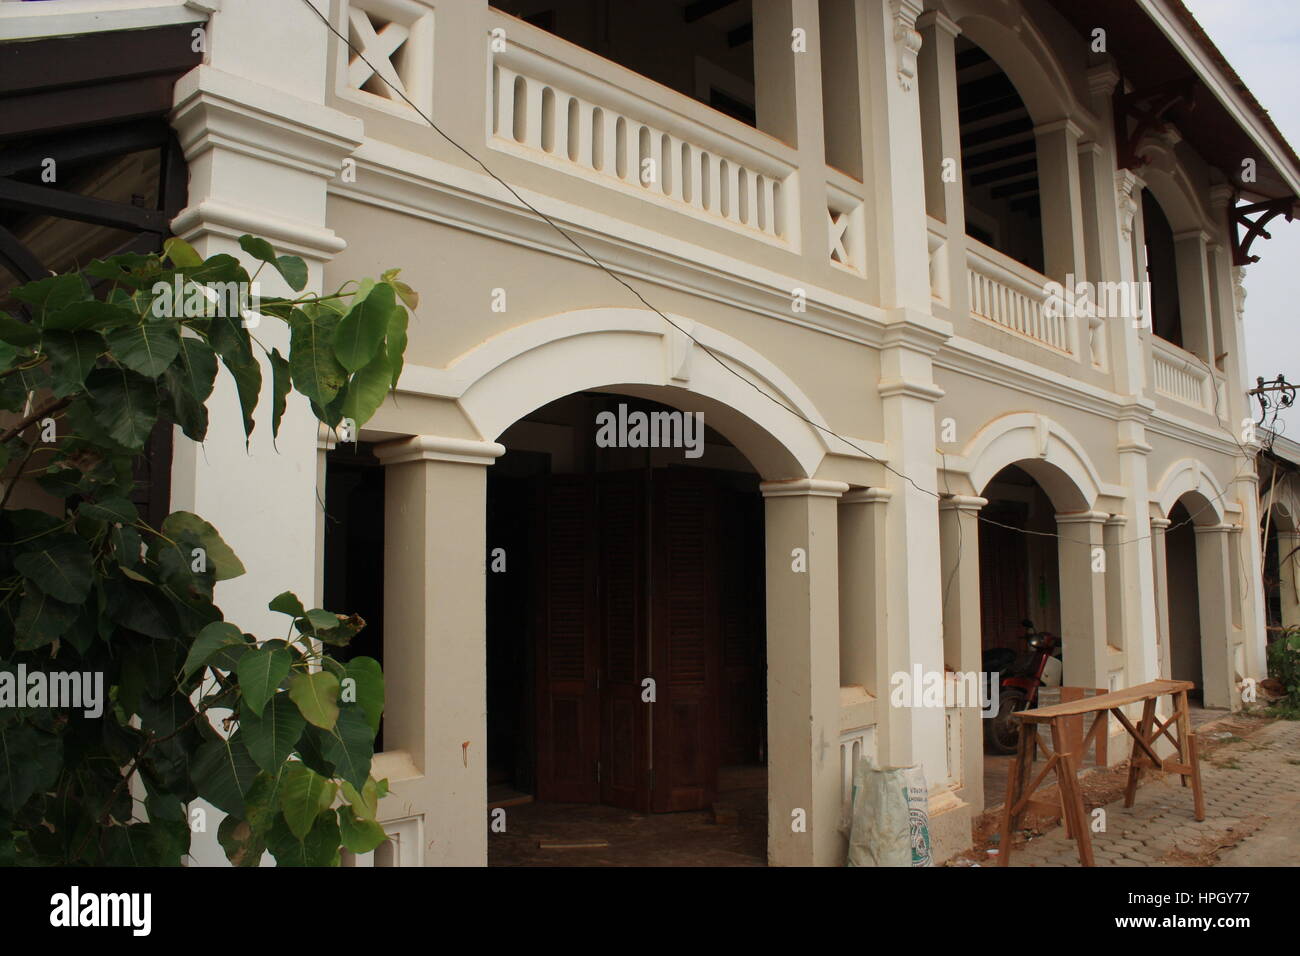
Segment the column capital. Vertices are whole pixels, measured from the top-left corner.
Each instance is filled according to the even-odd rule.
[[[1219,523],[1211,525],[1193,525],[1193,529],[1196,535],[1209,534],[1226,534],[1241,530],[1240,526],[1226,523]]]
[[[1068,117],[1033,126],[1033,134],[1037,137],[1064,131],[1078,141],[1085,134],[1081,127]]]
[[[1092,67],[1085,72],[1089,92],[1095,96],[1110,96],[1116,89],[1121,79],[1121,74],[1113,62],[1108,62]]]
[[[1104,523],[1106,527],[1117,527],[1121,528],[1127,525],[1128,521],[1128,516],[1121,514],[1111,514]]]
[[[1172,525],[1172,521],[1168,518],[1164,517],[1151,517],[1149,521],[1153,534],[1156,533],[1162,534]]]
[[[1058,524],[1091,524],[1102,525],[1112,517],[1108,512],[1085,510],[1071,513],[1057,513],[1054,518]]]
[[[922,32],[932,27],[941,30],[954,38],[960,35],[962,31],[959,25],[941,10],[930,10],[922,13],[917,19],[916,28]]]
[[[825,497],[838,498],[850,488],[846,482],[830,480],[807,478],[762,481],[759,486],[763,498],[804,496],[811,497]]]
[[[1194,228],[1173,234],[1173,238],[1176,243],[1191,240],[1198,240],[1203,244],[1208,244],[1211,238],[1208,233],[1199,228]]]
[[[884,488],[873,487],[869,488],[855,488],[846,492],[841,498],[842,503],[882,504],[887,504],[892,497],[892,491]]]
[[[988,499],[979,496],[951,495],[942,498],[939,504],[940,510],[954,510],[966,513],[976,514],[988,504]]]
[[[417,461],[439,461],[470,464],[486,466],[506,451],[500,443],[431,435],[417,435],[379,445],[374,448],[375,455],[384,466]]]

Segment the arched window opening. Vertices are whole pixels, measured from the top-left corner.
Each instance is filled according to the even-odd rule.
[[[1183,338],[1173,231],[1159,204],[1147,189],[1142,192],[1142,203],[1146,267],[1146,279],[1149,284],[1150,317],[1154,334],[1178,347],[1183,347]]]
[[[1024,102],[1007,75],[987,53],[965,37],[958,37],[955,44],[966,233],[972,238],[1042,273],[1044,266],[1040,194],[1034,125]]]

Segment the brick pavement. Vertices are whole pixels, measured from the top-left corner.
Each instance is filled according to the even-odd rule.
[[[1183,788],[1177,775],[1166,775],[1159,779],[1145,772],[1133,809],[1124,809],[1122,799],[1106,804],[1105,831],[1092,833],[1094,855],[1097,866],[1192,866],[1215,865],[1223,854],[1250,847],[1253,840],[1286,841],[1294,848],[1293,858],[1300,857],[1300,833],[1281,832],[1268,824],[1290,796],[1300,790],[1300,722],[1279,720],[1254,732],[1246,739],[1226,742],[1206,754],[1200,762],[1207,818],[1199,824],[1193,818],[1191,788]],[[1011,866],[1079,866],[1075,842],[1066,838],[1063,826],[1059,826],[1013,850]]]

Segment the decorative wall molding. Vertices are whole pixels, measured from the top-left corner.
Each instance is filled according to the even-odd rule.
[[[893,39],[895,43],[897,58],[897,74],[901,89],[911,92],[916,78],[918,55],[923,42],[921,34],[916,30],[916,22],[922,11],[922,4],[917,0],[891,0],[891,10],[894,23]]]

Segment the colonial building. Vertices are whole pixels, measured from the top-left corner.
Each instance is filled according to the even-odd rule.
[[[389,696],[375,772],[392,783],[381,816],[397,839],[372,863],[475,866],[487,862],[489,782],[550,802],[604,803],[650,813],[710,807],[724,768],[765,767],[770,863],[840,865],[846,785],[856,757],[925,769],[937,858],[970,845],[972,817],[1001,798],[984,792],[982,723],[976,701],[890,701],[899,676],[978,673],[983,650],[1018,644],[1023,618],[1062,636],[1065,685],[1113,689],[1167,676],[1195,680],[1205,707],[1238,708],[1242,681],[1264,676],[1265,604],[1241,304],[1244,265],[1266,251],[1259,225],[1291,210],[1300,187],[1300,160],[1178,0],[146,0],[0,4],[0,36],[55,53],[89,37],[199,43],[200,65],[174,64],[166,116],[188,168],[188,195],[167,224],[203,252],[238,251],[237,236],[251,232],[308,261],[315,290],[394,267],[421,296],[398,389],[359,434],[320,434],[304,402],[292,403],[277,445],[258,432],[246,454],[233,386],[220,380],[206,445],[174,441],[169,502],[212,520],[250,570],[218,592],[227,616],[253,632],[272,621],[265,602],[286,587],[369,620],[360,648],[383,659]],[[14,221],[17,248],[49,224]]]

